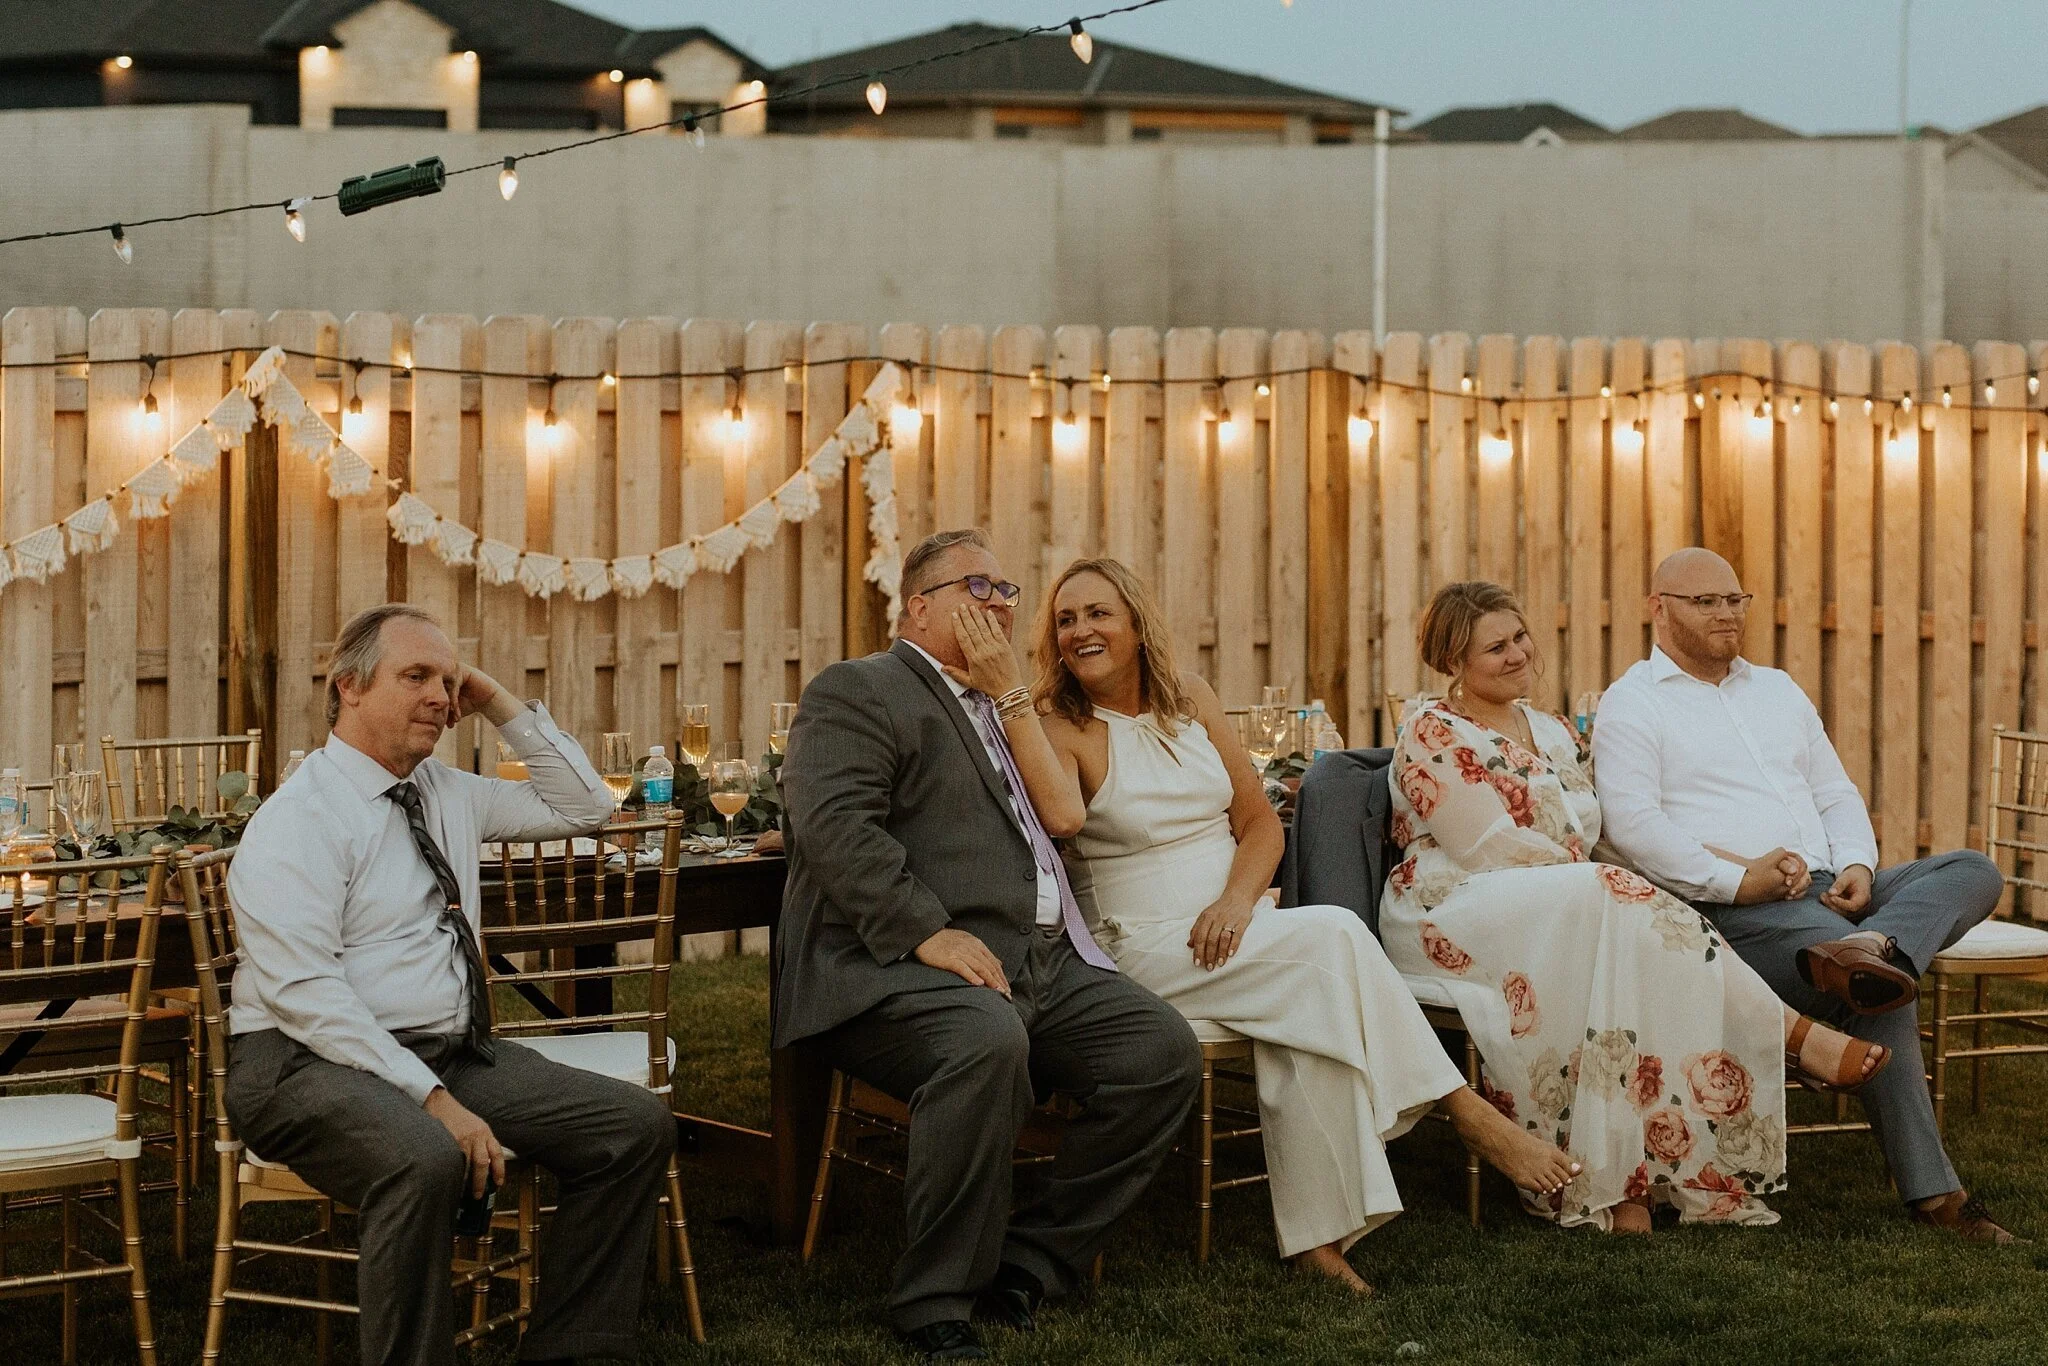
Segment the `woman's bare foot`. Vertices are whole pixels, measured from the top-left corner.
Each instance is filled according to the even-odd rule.
[[[1316,1274],[1338,1281],[1356,1294],[1370,1297],[1373,1292],[1371,1286],[1358,1275],[1343,1255],[1338,1244],[1333,1243],[1318,1247],[1297,1255],[1291,1259],[1296,1271],[1306,1274]]]
[[[1863,1041],[1813,1020],[1800,1045],[1797,1054],[1801,1070],[1813,1077],[1831,1080],[1839,1077],[1845,1054]],[[1862,1060],[1861,1079],[1866,1081],[1877,1071],[1885,1056],[1881,1048],[1869,1048]],[[1788,1045],[1794,1028],[1801,1017],[1787,1008],[1785,1021],[1786,1037]]]
[[[1652,1232],[1651,1212],[1645,1199],[1639,1198],[1620,1202],[1610,1208],[1610,1233],[1646,1235]]]
[[[1565,1187],[1582,1169],[1565,1151],[1520,1128],[1468,1087],[1462,1087],[1439,1100],[1462,1140],[1483,1159],[1507,1176],[1517,1187],[1546,1197]]]

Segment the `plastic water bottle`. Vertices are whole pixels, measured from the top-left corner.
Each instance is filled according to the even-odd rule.
[[[18,833],[26,818],[26,788],[18,768],[9,767],[0,772],[0,841],[10,840]]]
[[[1305,740],[1312,763],[1324,753],[1344,749],[1344,743],[1340,732],[1328,715],[1323,699],[1314,699],[1309,707],[1305,727]]]
[[[652,746],[640,774],[643,803],[643,815],[647,820],[665,817],[673,801],[674,766],[665,753],[665,746]]]
[[[290,751],[287,763],[279,776],[278,786],[282,787],[302,765],[305,758],[305,751],[296,749]]]

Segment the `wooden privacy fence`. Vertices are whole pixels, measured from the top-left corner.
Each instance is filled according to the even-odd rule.
[[[1070,557],[1112,553],[1153,582],[1183,651],[1233,704],[1274,682],[1325,700],[1352,741],[1377,735],[1383,692],[1429,686],[1414,652],[1414,621],[1436,585],[1474,575],[1511,583],[1524,595],[1548,665],[1542,701],[1561,709],[1647,653],[1647,574],[1668,550],[1701,542],[1728,554],[1755,595],[1747,655],[1788,669],[1818,702],[1851,774],[1871,799],[1888,861],[1977,839],[1990,724],[2048,724],[2036,605],[2048,598],[2036,345],[1929,346],[1437,336],[1212,329],[978,327],[466,316],[130,310],[17,309],[5,315],[0,384],[0,535],[20,537],[126,477],[210,406],[264,345],[288,347],[290,377],[379,473],[487,536],[561,555],[635,554],[718,525],[780,482],[833,428],[884,357],[911,365],[919,419],[889,424],[903,542],[940,527],[985,524],[1030,608]],[[265,728],[271,756],[320,741],[324,661],[343,618],[389,596],[419,602],[451,624],[466,657],[549,706],[588,747],[615,728],[645,744],[676,735],[679,703],[709,702],[715,735],[762,750],[770,702],[792,698],[823,664],[886,642],[878,595],[862,580],[867,506],[857,476],[826,492],[826,509],[734,569],[630,600],[533,599],[389,538],[387,488],[339,502],[261,427],[161,521],[127,523],[118,542],[41,585],[17,582],[0,591],[0,756],[42,777],[53,740]],[[162,424],[153,434],[136,416],[152,354]],[[467,726],[446,743],[447,758],[470,763],[479,737]]]

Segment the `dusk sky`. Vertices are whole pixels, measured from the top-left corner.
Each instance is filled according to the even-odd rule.
[[[1609,126],[1626,125],[1677,107],[1732,105],[1803,132],[1888,131],[1897,126],[1899,0],[1730,0],[1684,4],[1668,0],[1405,0],[1167,0],[1151,9],[1092,26],[1105,37],[1332,92],[1394,104],[1421,118],[1452,105],[1555,101]],[[706,25],[767,64],[778,65],[971,19],[1023,27],[1111,7],[1113,0],[577,0],[582,7],[635,27]],[[1920,0],[1911,13],[1910,121],[1959,130],[2048,101],[2048,6],[2029,0]]]

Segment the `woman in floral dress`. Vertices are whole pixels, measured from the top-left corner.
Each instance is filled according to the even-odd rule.
[[[1451,993],[1484,1058],[1486,1096],[1507,1116],[1568,1151],[1584,1168],[1561,1194],[1524,1200],[1532,1212],[1568,1225],[1647,1233],[1655,1205],[1675,1207],[1681,1220],[1765,1224],[1778,1218],[1759,1198],[1784,1187],[1786,1048],[1794,1047],[1800,1072],[1850,1090],[1887,1061],[1884,1051],[1799,1020],[1689,906],[1624,868],[1587,861],[1600,833],[1599,805],[1574,735],[1563,722],[1521,703],[1533,678],[1534,652],[1517,602],[1497,584],[1453,584],[1438,594],[1421,628],[1423,660],[1454,679],[1449,696],[1410,715],[1402,726],[1393,766],[1393,838],[1405,855],[1390,875],[1379,926],[1388,954],[1402,972],[1439,978]]]

